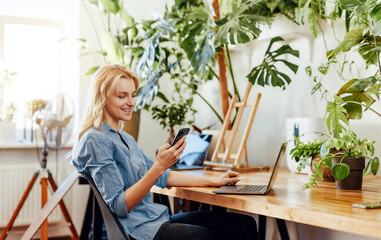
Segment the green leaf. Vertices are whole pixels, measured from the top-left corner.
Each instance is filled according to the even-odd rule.
[[[368,162],[365,169],[363,175],[365,176],[369,176],[367,175],[371,174],[371,169],[372,161],[371,160],[369,161]]]
[[[129,36],[133,39],[137,36],[138,32],[137,28],[135,26],[135,22],[132,16],[128,14],[128,12],[123,8],[121,8],[120,11],[120,15],[121,19],[125,22],[128,28],[128,31],[131,32],[131,36]]]
[[[370,94],[375,94],[375,89],[373,86],[376,84],[377,80],[375,77],[368,77],[370,78],[353,79],[344,84],[338,92],[338,96],[343,96],[341,100],[348,101],[357,102],[360,104],[353,103],[347,103],[343,106],[347,111],[350,119],[361,119],[362,115],[362,106],[360,105],[362,103],[369,107],[376,101]]]
[[[163,100],[165,103],[170,103],[166,96],[161,92],[159,91],[156,96]]]
[[[236,44],[241,43],[245,43],[250,42],[251,38],[256,39],[260,35],[261,31],[258,26],[260,22],[265,22],[265,17],[259,15],[251,14],[246,14],[244,13],[246,9],[240,8],[233,12],[226,15],[226,17],[216,22],[218,26],[218,31],[216,37],[216,45],[222,45],[227,43]]]
[[[365,1],[363,0],[339,0],[340,7],[345,10],[349,10],[353,8],[364,4]]]
[[[374,157],[376,158],[372,159],[371,170],[372,174],[375,175],[376,175],[379,169],[380,164],[379,161],[378,157]]]
[[[99,66],[94,66],[96,67],[92,67],[92,68],[87,71],[89,72],[86,72],[86,75],[91,75],[95,73],[99,68]]]
[[[331,169],[332,169],[332,158],[329,157],[324,160],[327,167]]]
[[[108,62],[111,64],[118,64],[123,65],[123,52],[121,47],[116,40],[113,35],[109,32],[105,32],[103,33],[102,42],[102,46],[106,52],[107,54]]]
[[[100,0],[101,3],[105,11],[110,12],[114,14],[116,14],[120,11],[119,10],[118,0]]]
[[[375,35],[381,35],[381,21],[379,21],[375,23],[373,28],[372,33]]]
[[[326,113],[324,117],[328,131],[336,137],[340,136],[340,133],[344,131],[347,126],[349,125],[349,121],[346,114],[346,109],[342,106],[340,105],[344,103],[344,102],[341,98],[335,95],[334,96],[334,102],[327,102],[327,104]]]
[[[352,47],[357,45],[364,39],[363,34],[363,29],[355,29],[351,31],[350,31],[345,34],[344,39],[334,50],[327,52],[328,56],[326,56],[330,59],[336,56],[341,52],[345,52],[349,51]]]
[[[318,33],[317,30],[317,14],[315,12],[311,12],[308,16],[308,21],[310,29],[310,30],[315,38],[316,38]]]
[[[381,19],[381,4],[376,5],[370,12],[369,15],[372,19],[375,22],[379,22]]]
[[[336,180],[342,180],[346,178],[349,175],[350,169],[348,165],[343,163],[338,163],[332,168],[332,172],[333,176]]]
[[[323,179],[322,172],[320,165],[315,162],[313,162],[314,167],[315,171],[315,172],[320,179]]]
[[[283,38],[279,37],[274,37],[270,42],[267,48],[263,62],[258,66],[254,67],[251,71],[247,76],[248,79],[253,85],[257,83],[258,85],[263,86],[265,85],[278,86],[285,89],[286,85],[291,82],[291,78],[284,73],[278,71],[276,64],[278,63],[282,63],[288,67],[292,72],[296,73],[298,69],[297,65],[283,59],[281,57],[289,55],[299,57],[299,51],[293,50],[288,44],[280,46],[277,50],[272,51],[273,44],[276,42],[283,41]]]

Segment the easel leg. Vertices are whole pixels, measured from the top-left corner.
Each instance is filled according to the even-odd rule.
[[[5,239],[8,233],[12,227],[14,222],[17,217],[19,213],[32,188],[34,184],[38,177],[39,173],[38,171],[36,172],[35,172],[24,193],[17,207],[10,220],[8,224],[4,230],[0,239],[3,240]]]
[[[69,227],[73,237],[71,238],[76,240],[79,238],[73,223],[71,219],[68,211],[62,199],[59,203],[60,207],[66,221],[66,222],[70,223],[70,225]],[[53,178],[51,173],[49,171],[48,175],[48,179],[54,193],[57,189],[57,186]]]
[[[47,194],[48,196],[47,190],[48,186],[46,185],[48,184],[47,179],[46,177],[42,177],[41,180],[41,208],[43,208],[47,202]],[[48,220],[46,219],[43,223],[41,227],[41,239],[43,240],[47,240],[48,238]]]

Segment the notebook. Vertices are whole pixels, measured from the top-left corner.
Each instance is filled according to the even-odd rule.
[[[214,193],[223,194],[247,194],[260,195],[264,195],[268,193],[272,188],[275,182],[278,173],[280,168],[281,159],[283,158],[287,146],[287,142],[283,143],[280,150],[277,158],[275,162],[269,182],[267,185],[246,185],[226,186],[222,186],[218,189],[213,191]]]
[[[183,170],[202,169],[204,166],[204,162],[207,157],[210,145],[212,139],[212,135],[208,134],[198,134],[192,133],[187,135],[186,140],[186,146],[182,154],[179,159],[178,163],[177,163],[170,168],[172,170]]]

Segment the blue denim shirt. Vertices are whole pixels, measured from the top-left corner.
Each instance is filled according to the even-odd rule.
[[[153,239],[160,226],[169,219],[168,211],[167,207],[152,202],[151,194],[147,193],[143,200],[131,210],[128,210],[124,196],[124,191],[137,182],[152,167],[154,160],[144,153],[138,146],[133,137],[121,130],[117,132],[106,123],[101,127],[101,131],[94,129],[90,129],[83,134],[73,156],[73,166],[80,172],[84,172],[90,175],[94,181],[103,198],[110,208],[117,216],[126,233],[136,239]],[[169,169],[158,180],[155,185],[162,188],[166,187],[169,174]],[[122,141],[118,133],[120,133],[124,141],[128,144],[128,148]]]

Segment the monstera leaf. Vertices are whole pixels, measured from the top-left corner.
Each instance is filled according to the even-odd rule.
[[[344,102],[341,98],[335,95],[334,96],[334,100],[333,102],[329,102],[328,100],[327,104],[326,113],[324,117],[328,131],[332,134],[333,133],[335,137],[339,137],[341,132],[345,131],[346,127],[349,125],[349,121],[346,114],[346,110],[342,105]]]
[[[260,65],[253,68],[247,77],[250,82],[254,85],[256,83],[262,86],[267,85],[278,86],[285,89],[285,85],[290,83],[291,79],[284,73],[278,71],[275,65],[277,63],[282,63],[286,65],[289,69],[296,73],[298,69],[298,66],[292,63],[281,58],[284,55],[289,54],[299,58],[299,51],[293,49],[288,45],[284,45],[273,51],[271,49],[274,43],[280,41],[284,41],[280,36],[275,38],[271,39],[270,43],[266,51],[264,61]]]
[[[250,7],[262,1],[247,1],[243,7],[241,7],[235,11],[228,14],[223,18],[215,23],[218,25],[218,30],[216,38],[216,45],[221,45],[229,43],[234,44],[242,43],[246,43],[256,38],[260,35],[261,31],[258,26],[260,22],[265,22],[265,17],[250,13],[246,13],[246,10]]]
[[[204,39],[197,50],[194,53],[191,59],[191,63],[194,68],[194,71],[199,74],[202,75],[207,73],[207,66],[210,65],[215,57],[215,47],[213,43],[214,36],[215,36],[214,32],[210,31],[212,32],[207,33]]]

